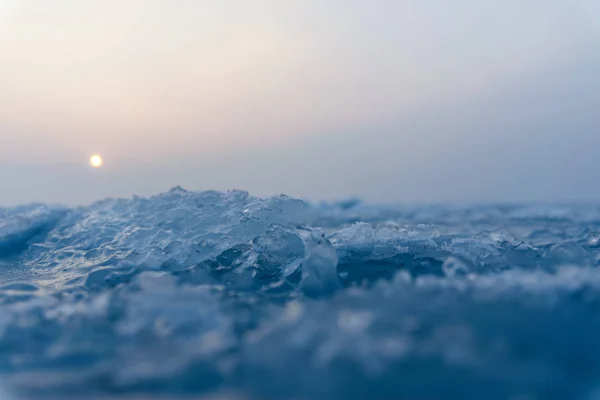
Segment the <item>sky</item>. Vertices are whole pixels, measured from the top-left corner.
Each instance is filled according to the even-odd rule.
[[[596,0],[506,0],[492,4],[478,0],[213,0],[0,0],[0,206],[32,202],[82,204],[103,198],[154,194],[179,185],[191,190],[240,189],[261,196],[283,193],[316,201],[359,197],[372,202],[510,202],[599,201],[600,191],[597,178],[600,131],[600,3]],[[97,152],[105,159],[102,168],[91,169],[88,158]]]

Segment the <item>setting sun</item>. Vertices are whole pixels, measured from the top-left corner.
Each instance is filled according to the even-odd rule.
[[[102,157],[99,155],[93,155],[90,159],[90,163],[92,167],[97,168],[101,167],[103,163]]]

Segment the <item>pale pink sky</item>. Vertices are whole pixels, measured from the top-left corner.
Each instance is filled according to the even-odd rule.
[[[593,0],[509,0],[492,4],[478,0],[373,0],[229,0],[209,1],[187,0],[0,0],[0,178],[5,177],[7,189],[0,195],[0,204],[37,200],[79,203],[102,197],[152,193],[180,183],[192,189],[243,188],[260,195],[282,192],[309,198],[330,198],[356,195],[381,201],[408,200],[548,199],[600,197],[600,192],[582,186],[559,191],[552,177],[580,169],[600,127],[597,117],[563,111],[576,100],[581,110],[596,102],[600,50],[600,6]],[[531,169],[527,162],[554,165],[558,169],[534,177],[546,183],[533,192],[525,179],[495,193],[493,184],[482,193],[481,179],[505,161],[512,176]],[[483,170],[458,183],[457,195],[446,189],[454,175],[439,178],[441,187],[428,187],[435,170],[449,170],[455,156],[457,168]],[[551,162],[569,134],[575,155],[557,166]],[[107,162],[103,171],[87,171],[85,163],[93,152],[101,152]],[[534,154],[513,151],[524,139]],[[457,165],[474,154],[477,166]],[[423,154],[438,154],[432,160],[424,160]]]

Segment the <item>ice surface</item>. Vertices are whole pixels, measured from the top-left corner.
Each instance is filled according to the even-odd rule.
[[[0,377],[16,399],[71,399],[176,398],[183,395],[254,399],[594,399],[600,391],[600,206],[561,206],[379,207],[355,201],[315,205],[284,196],[262,199],[240,192],[191,192],[178,188],[154,197],[104,201],[75,209],[37,205],[0,209]]]

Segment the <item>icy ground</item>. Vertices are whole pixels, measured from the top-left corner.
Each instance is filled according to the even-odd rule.
[[[283,196],[261,199],[242,192],[190,192],[177,188],[155,197],[102,201],[87,207],[73,209],[39,205],[0,209],[0,382],[15,399],[159,399],[187,396],[227,399],[599,399],[600,392],[600,206],[373,207],[356,202],[314,205]]]

